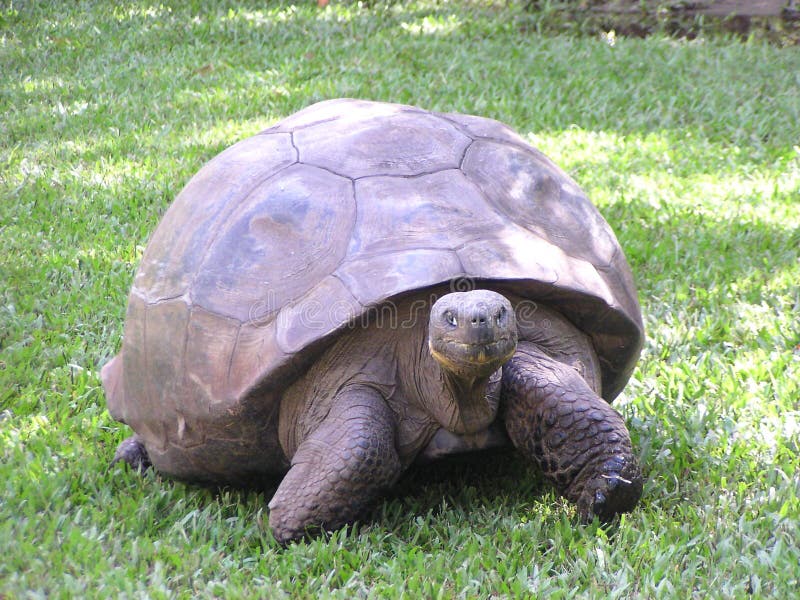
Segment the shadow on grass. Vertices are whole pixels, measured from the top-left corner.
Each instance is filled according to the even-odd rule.
[[[499,498],[506,498],[510,503],[527,502],[541,495],[549,487],[537,473],[536,467],[522,458],[515,450],[509,448],[456,455],[425,465],[412,465],[403,475],[386,497],[387,501],[399,501],[409,506],[418,516],[441,508],[443,497],[467,511],[478,501],[494,502]]]

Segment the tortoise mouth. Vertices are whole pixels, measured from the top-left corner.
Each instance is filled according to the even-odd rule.
[[[516,348],[517,341],[515,336],[506,336],[495,341],[482,343],[471,343],[448,339],[431,340],[429,345],[432,356],[443,366],[452,371],[462,372],[466,370],[474,370],[481,372],[485,370],[494,371],[512,357]]]

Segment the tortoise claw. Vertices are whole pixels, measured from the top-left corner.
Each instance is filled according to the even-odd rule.
[[[582,521],[587,524],[596,517],[602,522],[611,522],[618,513],[629,512],[637,504],[642,492],[642,478],[636,466],[617,461],[613,465],[608,461],[604,466],[622,467],[618,470],[605,470],[588,482],[578,500],[578,511]]]
[[[595,493],[593,508],[594,513],[600,516],[605,512],[606,498],[601,490],[597,490]]]

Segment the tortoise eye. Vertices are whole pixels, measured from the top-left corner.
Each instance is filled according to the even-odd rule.
[[[456,326],[457,324],[457,320],[455,315],[452,311],[448,310],[444,312],[444,318],[447,323],[452,326]]]
[[[507,311],[505,307],[501,307],[497,313],[496,316],[496,322],[499,324],[503,321],[506,316]]]

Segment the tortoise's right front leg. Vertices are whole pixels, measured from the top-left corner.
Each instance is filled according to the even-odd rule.
[[[393,484],[401,473],[400,461],[395,448],[395,430],[394,417],[381,396],[374,390],[365,386],[348,386],[339,392],[328,415],[318,428],[301,443],[291,461],[291,467],[269,504],[270,513],[269,522],[275,538],[283,544],[323,529],[334,530],[352,522],[377,500],[382,492]]]

